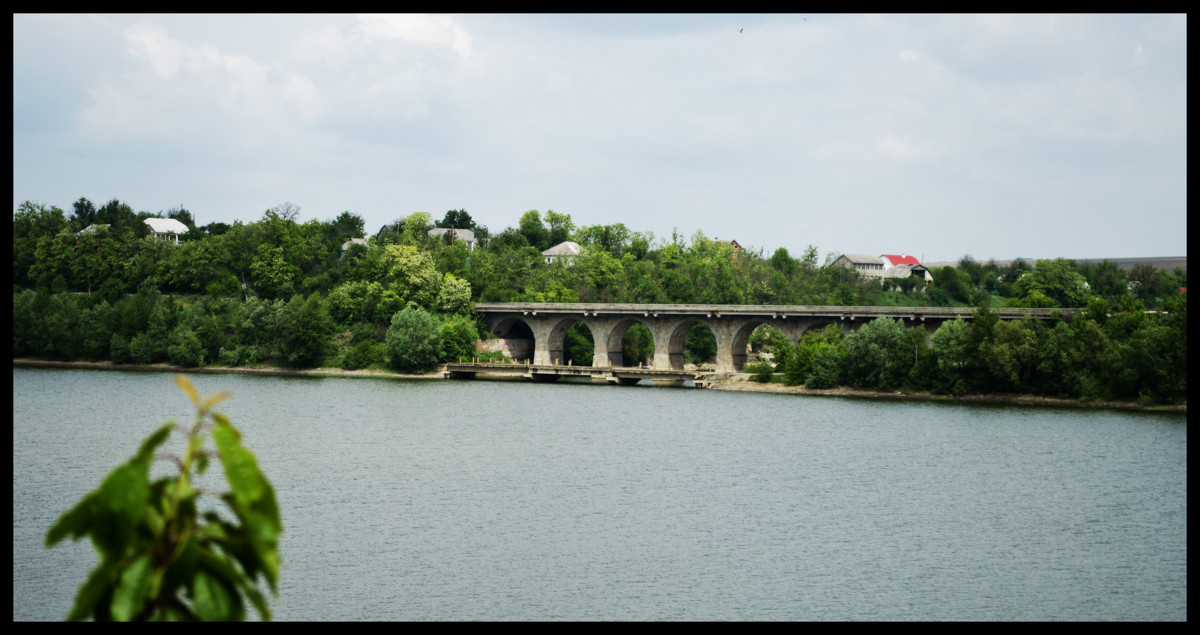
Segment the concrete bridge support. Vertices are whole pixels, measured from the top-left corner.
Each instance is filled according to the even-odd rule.
[[[654,338],[655,352],[651,368],[661,370],[682,370],[684,366],[684,351],[688,333],[697,323],[706,326],[714,335],[717,347],[715,363],[717,372],[736,372],[744,365],[748,350],[750,336],[759,325],[768,324],[779,329],[794,343],[810,328],[839,322],[828,318],[796,318],[732,317],[719,315],[691,316],[616,315],[612,316],[533,312],[520,316],[489,316],[489,328],[504,338],[518,320],[528,326],[534,341],[532,363],[538,365],[565,364],[563,347],[567,330],[574,322],[582,322],[593,335],[593,367],[621,367],[637,365],[631,361],[627,364],[622,351],[623,337],[636,322],[646,326]]]
[[[582,322],[591,332],[594,344],[592,367],[619,367],[636,366],[635,362],[623,360],[622,339],[635,322],[646,326],[654,338],[655,351],[652,368],[660,370],[683,370],[684,350],[689,329],[701,323],[712,331],[717,347],[715,364],[717,372],[736,372],[745,364],[750,336],[756,327],[764,324],[777,328],[794,344],[808,331],[832,323],[849,332],[878,317],[901,319],[908,326],[924,325],[931,334],[945,320],[973,317],[973,309],[955,308],[735,306],[479,303],[475,310],[486,315],[489,328],[502,338],[521,330],[517,323],[526,324],[533,340],[532,363],[539,365],[557,365],[565,363],[563,348],[567,329],[575,322]],[[998,309],[999,319],[1019,319],[1028,313],[1039,319],[1052,319],[1062,309]]]

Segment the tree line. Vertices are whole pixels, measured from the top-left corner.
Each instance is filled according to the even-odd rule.
[[[906,327],[902,321],[880,317],[847,334],[835,325],[808,332],[793,344],[776,329],[762,329],[752,338],[751,347],[769,353],[770,361],[745,365],[756,381],[774,381],[813,388],[830,388],[842,385],[881,391],[927,391],[938,394],[1018,393],[1087,400],[1137,400],[1143,403],[1170,403],[1186,400],[1186,296],[1176,296],[1165,303],[1164,312],[1115,312],[1107,300],[1093,297],[1084,311],[1071,320],[1000,320],[986,300],[975,311],[972,320],[949,320],[931,332],[922,326]]]
[[[1134,315],[1151,308],[1186,308],[1186,269],[1167,272],[1141,265],[1127,272],[1108,261],[1080,266],[1068,259],[979,263],[967,255],[955,266],[933,268],[931,283],[915,276],[883,283],[832,264],[838,254],[829,253],[821,263],[816,246],[808,245],[797,259],[783,246],[769,256],[704,235],[659,237],[621,225],[576,226],[568,213],[528,210],[500,233],[475,223],[466,210],[448,210],[439,221],[427,212],[409,213],[369,236],[362,217],[346,210],[333,219],[300,221],[298,206],[286,202],[265,211],[257,221],[200,225],[184,206],[152,215],[115,200],[99,207],[82,197],[67,211],[27,200],[14,213],[14,356],[144,363],[170,362],[184,366],[276,363],[291,366],[387,367],[421,372],[438,363],[475,356],[474,341],[489,334],[471,310],[475,301],[850,305],[1083,307],[1102,299],[1113,314]],[[1006,384],[982,380],[986,361],[973,360],[971,380],[941,380],[946,390],[1037,390],[1029,372]],[[176,245],[152,237],[143,220],[152,217],[176,218],[189,229]],[[716,345],[708,329],[698,328],[688,338],[687,359],[698,364],[712,357]],[[591,354],[590,332],[578,324],[569,331],[565,350],[582,364]],[[653,340],[635,326],[626,337],[626,360],[651,359]],[[567,239],[582,245],[582,253],[570,261],[547,263],[540,252]],[[450,233],[429,236],[434,227],[470,230],[478,240],[474,250]],[[1105,331],[1110,344],[1124,342],[1139,330]],[[865,381],[853,365],[837,376],[843,384]],[[1049,335],[1035,331],[1039,351]],[[974,350],[992,340],[977,337]],[[807,378],[808,366],[791,374]]]

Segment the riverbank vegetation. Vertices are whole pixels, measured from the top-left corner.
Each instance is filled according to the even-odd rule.
[[[197,224],[190,211],[179,208],[151,215],[114,200],[98,208],[82,197],[70,211],[34,202],[21,203],[14,215],[14,357],[144,364],[369,368],[422,372],[444,362],[477,357],[474,342],[490,335],[472,310],[475,301],[936,306],[978,306],[975,320],[948,323],[933,333],[884,319],[847,335],[833,328],[811,333],[795,343],[761,328],[751,345],[770,356],[771,373],[790,385],[900,388],[948,393],[1021,392],[1087,399],[1111,398],[1166,402],[1186,399],[1186,270],[1163,271],[1141,264],[1127,272],[1111,262],[1081,265],[1067,259],[979,263],[966,255],[956,266],[934,267],[930,284],[915,276],[884,285],[851,269],[831,265],[837,253],[820,260],[815,245],[804,247],[798,259],[782,246],[769,256],[703,235],[658,237],[619,224],[577,227],[568,214],[530,210],[500,233],[476,224],[465,210],[450,210],[438,221],[423,211],[400,218],[368,237],[362,218],[347,211],[330,220],[300,222],[298,207],[282,203],[251,222]],[[1087,308],[1073,320],[999,322],[989,310],[995,306]],[[688,335],[685,360],[698,365],[711,360],[717,347],[712,332],[700,325]],[[577,365],[591,363],[591,335],[580,322],[568,330],[563,355]],[[653,339],[646,328],[630,328],[623,345],[626,362],[653,360]],[[154,216],[174,217],[189,228],[176,244],[153,237],[142,220]],[[583,247],[571,262],[547,262],[540,252],[567,239]],[[430,237],[433,227],[470,230],[478,241],[473,250],[448,232]]]

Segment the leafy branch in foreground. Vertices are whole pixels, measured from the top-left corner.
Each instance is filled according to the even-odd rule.
[[[266,599],[256,585],[261,576],[275,595],[280,563],[277,546],[282,526],[273,488],[260,471],[255,456],[241,444],[241,434],[224,415],[211,410],[230,393],[219,393],[202,400],[189,380],[179,374],[175,381],[196,406],[197,414],[190,430],[169,421],[148,437],[130,460],[112,471],[101,484],[55,522],[45,537],[47,549],[67,538],[75,540],[88,535],[102,559],[81,587],[67,620],[163,620],[240,621],[246,619],[246,600],[252,603],[264,621],[272,618]],[[193,487],[192,479],[206,471],[210,456],[220,457],[230,491],[219,495],[236,518],[232,523],[213,511],[198,512],[197,500],[210,492]],[[182,457],[154,453],[166,441],[173,429],[186,433],[186,450]],[[178,465],[178,475],[150,482],[150,465],[156,459],[167,459]],[[206,432],[211,432],[217,452],[205,450]]]

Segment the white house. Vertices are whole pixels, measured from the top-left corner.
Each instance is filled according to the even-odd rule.
[[[188,227],[176,219],[165,218],[148,218],[143,222],[150,227],[153,235],[158,238],[174,244],[178,244],[178,237],[188,231]]]
[[[342,244],[340,252],[340,255],[344,255],[353,245],[358,244],[369,248],[369,242],[364,238],[352,238]]]
[[[843,254],[831,264],[834,265],[858,270],[862,276],[872,278],[881,278],[886,267],[883,260],[878,256],[862,254]]]
[[[542,252],[547,264],[559,259],[563,260],[566,264],[570,264],[574,257],[579,255],[583,248],[577,243],[569,241],[565,241]]]
[[[439,237],[444,236],[449,231],[454,241],[460,240],[465,242],[469,251],[473,251],[477,241],[472,231],[466,229],[444,228],[434,228],[427,232],[428,236],[433,237]]]

